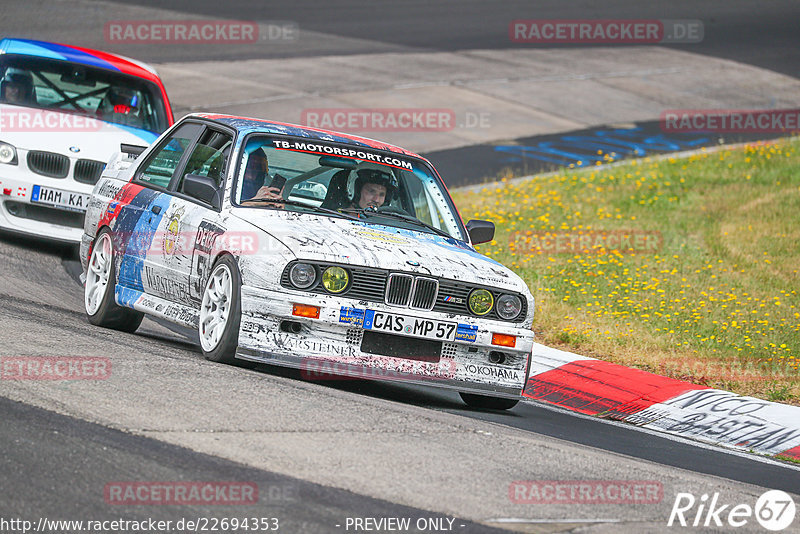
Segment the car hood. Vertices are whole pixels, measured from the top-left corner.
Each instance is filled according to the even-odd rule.
[[[476,252],[468,245],[458,240],[433,234],[339,218],[276,210],[266,210],[246,208],[235,208],[235,215],[241,219],[247,221],[278,240],[291,250],[297,259],[355,265],[422,274],[480,284],[527,294],[528,290],[523,281],[507,267]]]
[[[157,134],[128,126],[101,121],[70,113],[0,104],[0,141],[12,144],[18,149],[27,150],[43,150],[73,157],[98,160],[106,162],[114,152],[119,152],[121,143],[147,146],[157,138]]]

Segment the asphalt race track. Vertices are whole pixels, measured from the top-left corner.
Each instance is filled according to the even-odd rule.
[[[727,451],[525,402],[506,413],[469,411],[455,393],[406,384],[348,380],[310,380],[293,371],[262,365],[251,371],[204,361],[193,332],[146,319],[135,335],[95,328],[86,321],[74,249],[4,234],[0,236],[0,357],[65,356],[106,358],[112,369],[107,379],[72,381],[0,381],[0,532],[18,532],[2,520],[158,520],[169,521],[232,518],[278,518],[281,532],[391,531],[354,527],[353,519],[410,518],[413,532],[663,532],[678,494],[719,495],[720,503],[753,505],[768,488],[800,495],[800,466]],[[3,34],[57,40],[121,52],[155,63],[177,83],[167,88],[182,112],[189,112],[200,89],[205,102],[221,102],[227,91],[218,79],[202,88],[179,85],[192,66],[225,64],[246,78],[257,63],[234,63],[238,60],[319,60],[350,55],[391,54],[401,55],[484,50],[496,55],[510,48],[506,28],[512,19],[699,19],[705,23],[705,39],[694,45],[666,45],[667,52],[741,64],[795,78],[800,75],[799,3],[795,2],[678,2],[656,7],[629,0],[603,3],[520,2],[352,2],[173,1],[168,7],[154,0],[132,2],[67,0],[60,2],[13,2],[0,25]],[[273,46],[124,46],[118,50],[102,41],[102,21],[114,15],[125,20],[183,17],[295,22],[309,38]],[[451,177],[453,186],[473,183],[506,167],[545,170],[564,161],[546,161],[548,146],[566,135],[588,137],[609,126],[601,123],[584,128],[565,119],[551,133],[495,136],[491,143],[466,139],[425,153]],[[112,502],[105,490],[114,483],[239,482],[257,487],[259,497],[252,504],[131,505]],[[513,493],[517,481],[643,481],[660,486],[662,496],[650,504],[594,504],[566,502],[545,505],[523,502]],[[680,136],[681,149],[718,144],[718,137]],[[654,122],[626,122],[626,129],[640,127],[649,137],[658,133]],[[358,82],[358,67],[341,68],[341,78]],[[737,532],[764,532],[753,519]],[[313,86],[313,72],[296,83]],[[578,44],[553,47],[581,53]],[[500,122],[498,129],[516,127],[512,122]],[[173,532],[196,531],[184,525]]]

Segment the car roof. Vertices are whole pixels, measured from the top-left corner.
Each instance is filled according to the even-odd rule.
[[[147,64],[121,55],[69,45],[51,42],[22,39],[12,39],[8,38],[0,41],[0,54],[11,54],[67,61],[118,72],[149,80],[161,85],[161,82],[155,69]]]
[[[196,113],[189,116],[211,120],[235,129],[242,133],[249,133],[258,132],[289,135],[324,141],[330,141],[382,150],[427,160],[419,155],[402,148],[380,141],[345,133],[298,125],[262,119],[211,113]]]

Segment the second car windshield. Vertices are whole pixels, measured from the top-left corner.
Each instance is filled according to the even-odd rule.
[[[168,127],[164,101],[157,86],[151,82],[133,77],[66,61],[35,59],[19,56],[5,55],[0,62],[0,103],[83,114],[105,121],[159,133]]]
[[[244,207],[261,208],[269,207],[323,213],[327,210],[348,215],[362,216],[365,222],[405,228],[429,233],[433,232],[464,240],[453,206],[443,186],[424,163],[416,159],[386,154],[365,148],[295,140],[285,140],[252,135],[245,143],[239,169],[235,192],[236,203]]]

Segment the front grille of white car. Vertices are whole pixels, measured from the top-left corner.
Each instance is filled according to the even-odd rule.
[[[389,274],[385,298],[385,302],[390,305],[409,307],[414,309],[427,310],[431,310],[436,302],[436,296],[438,292],[438,281],[432,278],[413,276],[408,274],[396,273]]]
[[[64,178],[68,175],[70,164],[68,157],[60,154],[42,151],[29,151],[27,157],[27,163],[30,170],[35,173],[52,178]]]
[[[476,317],[469,311],[468,302],[470,292],[479,287],[491,290],[495,301],[504,293],[517,294],[522,302],[522,310],[517,319],[510,322],[519,322],[527,316],[527,300],[520,294],[450,279],[419,276],[409,273],[391,273],[381,269],[322,262],[314,262],[321,271],[332,265],[337,265],[347,270],[351,277],[351,285],[339,296],[366,301],[379,302],[399,306],[407,306],[417,309],[465,316]],[[281,275],[280,284],[287,289],[296,289],[289,280],[289,271],[294,262],[288,264]],[[320,294],[328,294],[320,282],[304,291]],[[416,289],[413,299],[409,300],[408,292],[409,282],[413,283],[416,278]],[[482,318],[501,320],[494,308]],[[390,279],[398,281],[390,283]]]

